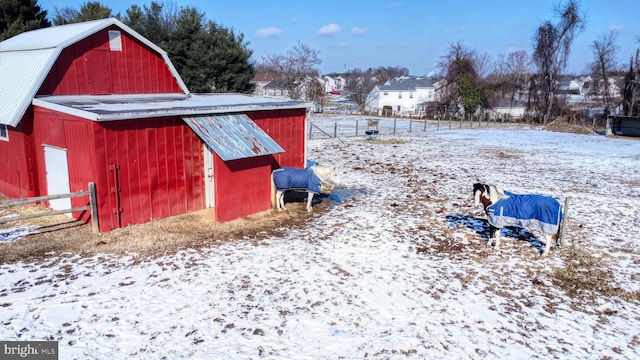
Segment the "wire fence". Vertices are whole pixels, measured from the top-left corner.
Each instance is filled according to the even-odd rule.
[[[388,135],[392,135],[400,133],[424,132],[436,130],[446,129],[450,130],[458,128],[477,128],[494,126],[505,124],[500,120],[495,121],[467,120],[455,119],[433,120],[398,118],[352,118],[348,117],[342,118],[324,118],[320,117],[316,118],[313,117],[308,120],[307,135],[308,139],[367,136]]]

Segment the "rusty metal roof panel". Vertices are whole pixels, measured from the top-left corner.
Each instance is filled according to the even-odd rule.
[[[285,150],[267,134],[254,122],[244,114],[227,114],[223,115],[183,116],[182,118],[187,124],[222,160],[226,161],[271,154],[281,153]]]

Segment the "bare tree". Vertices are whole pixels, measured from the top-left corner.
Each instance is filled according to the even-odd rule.
[[[601,38],[594,41],[591,46],[593,52],[594,60],[591,65],[591,69],[594,89],[596,89],[596,94],[602,93],[602,101],[604,109],[604,119],[608,118],[610,111],[611,102],[612,102],[609,83],[610,78],[616,67],[616,51],[618,47],[615,43],[616,39],[616,33],[612,31],[601,36]],[[602,83],[602,88],[598,85]]]
[[[492,59],[490,54],[485,52],[486,53],[480,53],[475,56],[473,60],[475,69],[477,73],[480,78],[484,78],[488,76],[490,71],[491,71],[491,67]]]
[[[500,54],[494,64],[494,69],[488,78],[489,81],[501,98],[507,98],[511,101],[519,100],[527,88],[531,70],[531,59],[525,50],[510,52],[507,56]]]
[[[623,114],[626,116],[637,116],[639,111],[637,105],[638,95],[640,87],[640,49],[636,49],[635,62],[633,55],[630,58],[629,69],[625,76],[625,84],[623,96]]]
[[[324,105],[324,86],[317,77],[311,77],[306,79],[305,86],[305,90],[306,100],[313,102],[314,106],[314,111],[321,111]]]
[[[552,109],[554,102],[555,87],[556,77],[565,69],[571,46],[574,39],[584,28],[584,15],[580,14],[577,0],[569,0],[567,4],[563,7],[557,6],[554,10],[555,14],[560,18],[558,24],[552,24],[549,20],[538,27],[535,36],[535,44],[533,58],[537,67],[543,83],[541,87],[544,95],[544,107],[542,107],[542,123],[547,123],[552,113]]]
[[[263,56],[262,61],[264,66],[280,74],[281,78],[285,83],[291,99],[300,99],[303,94],[302,91],[303,85],[308,77],[314,77],[319,74],[315,67],[321,63],[319,52],[308,45],[299,41],[298,44],[284,54],[271,54]]]
[[[357,104],[359,111],[363,111],[367,105],[367,100],[370,93],[378,83],[373,69],[369,68],[368,70],[364,71],[360,69],[353,69],[347,74],[346,81],[346,87],[349,92],[349,99]]]

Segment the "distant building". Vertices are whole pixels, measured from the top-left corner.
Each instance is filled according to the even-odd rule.
[[[277,81],[280,77],[278,73],[272,72],[260,72],[255,74],[254,78],[251,81],[251,83],[255,84],[254,95],[263,95],[263,90],[266,85],[273,81]]]
[[[381,116],[401,116],[405,117],[416,116],[422,116],[421,112],[423,108],[419,104],[430,102],[435,100],[435,88],[430,80],[421,78],[409,79],[404,78],[399,80],[392,80],[380,86],[376,86],[369,95],[367,101],[365,108],[368,112],[376,113]]]
[[[507,99],[500,99],[494,103],[489,113],[492,120],[497,120],[516,119],[520,119],[524,116],[525,112],[525,106],[517,101],[511,101]]]

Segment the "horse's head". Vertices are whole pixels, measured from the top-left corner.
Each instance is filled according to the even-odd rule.
[[[321,184],[321,193],[327,193],[332,191],[335,187],[339,186],[339,179],[337,170],[335,168],[326,166],[319,165],[315,165],[310,167],[310,168],[314,173],[320,180]]]
[[[486,207],[504,198],[508,198],[508,197],[501,188],[493,185],[484,184],[480,183],[476,183],[473,185],[474,201],[474,205],[477,206],[481,203]]]

